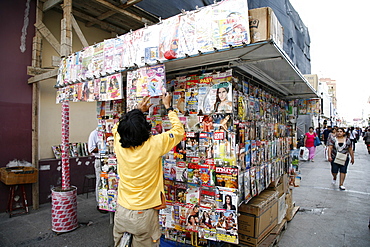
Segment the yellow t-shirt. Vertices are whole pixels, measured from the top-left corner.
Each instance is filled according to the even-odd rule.
[[[182,124],[174,111],[168,114],[173,129],[166,132],[151,137],[142,145],[138,147],[122,148],[120,141],[120,134],[117,132],[118,122],[112,130],[114,137],[114,147],[117,158],[118,166],[118,174],[120,178],[118,189],[118,204],[130,210],[142,210],[152,208],[161,204],[160,192],[164,193],[162,162],[162,156],[167,153],[183,139],[184,133],[184,129]]]

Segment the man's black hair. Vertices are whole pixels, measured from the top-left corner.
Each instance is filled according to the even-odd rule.
[[[120,141],[122,148],[136,147],[141,145],[148,140],[151,135],[151,124],[147,122],[145,117],[143,113],[138,109],[134,109],[124,115],[121,119],[118,126],[118,132],[121,138]]]

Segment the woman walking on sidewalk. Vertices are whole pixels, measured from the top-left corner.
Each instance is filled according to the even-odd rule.
[[[370,128],[367,128],[367,130],[364,134],[363,139],[365,143],[369,154],[370,154]]]
[[[348,153],[351,158],[351,164],[354,165],[354,154],[351,145],[350,139],[346,137],[346,134],[344,128],[338,128],[337,133],[335,138],[331,138],[328,142],[328,158],[331,163],[331,170],[333,178],[332,184],[335,185],[336,183],[338,171],[340,172],[340,176],[339,187],[340,190],[345,190],[345,187],[343,185],[346,175],[349,162],[349,158]],[[342,158],[339,156],[345,156]]]
[[[317,136],[315,132],[313,127],[309,127],[309,132],[306,133],[304,139],[304,145],[309,151],[309,157],[308,161],[310,161],[310,159],[313,163],[315,161],[313,160],[315,155],[316,148],[314,144],[315,137]]]

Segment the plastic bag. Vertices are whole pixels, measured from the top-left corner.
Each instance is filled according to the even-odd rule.
[[[299,158],[299,160],[302,160],[307,161],[309,157],[309,150],[305,147],[300,147]]]
[[[317,135],[314,140],[314,146],[316,147],[322,145],[322,144],[320,139]]]

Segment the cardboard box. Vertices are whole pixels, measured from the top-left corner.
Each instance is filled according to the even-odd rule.
[[[263,8],[249,9],[249,23],[250,27],[251,43],[255,43],[261,41],[274,40],[278,47],[283,48],[283,28],[273,11],[270,7],[265,7]]]
[[[277,224],[278,210],[277,198],[278,192],[271,190],[264,190],[259,196],[252,198],[248,204],[244,204],[239,207],[238,211],[239,213],[238,222],[239,230],[238,228],[239,238],[240,242],[244,244],[255,245],[262,241],[268,234]]]
[[[278,220],[277,224],[280,224],[282,222],[286,215],[287,210],[286,201],[286,194],[281,195],[278,199]]]

